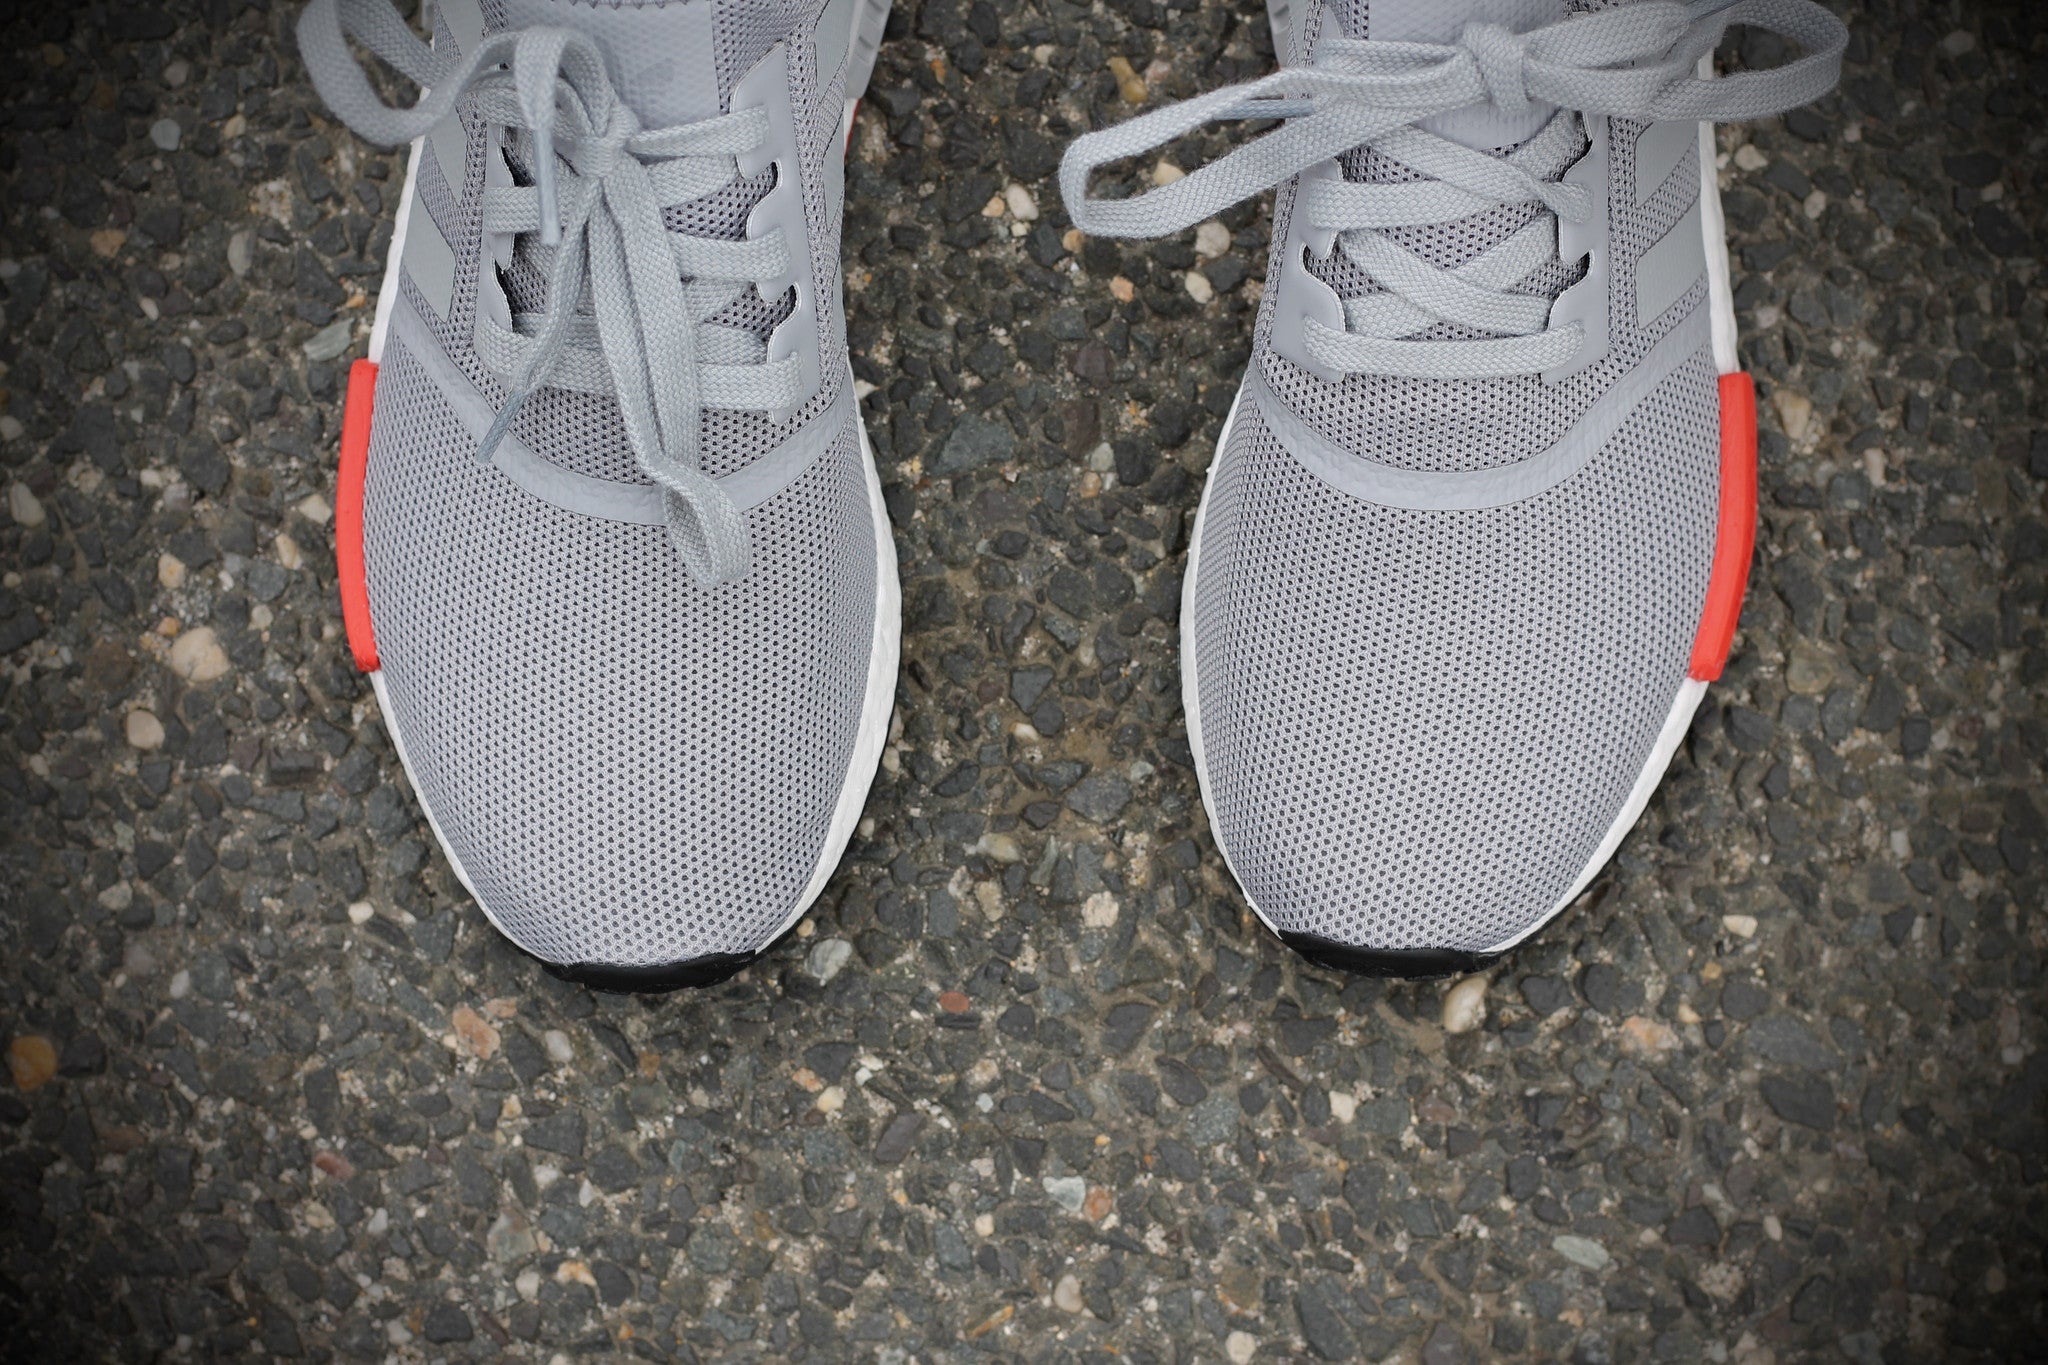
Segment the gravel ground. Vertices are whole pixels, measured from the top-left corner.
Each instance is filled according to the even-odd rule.
[[[908,616],[899,729],[851,856],[797,936],[729,985],[663,1000],[608,997],[554,983],[489,930],[436,849],[339,634],[329,512],[342,375],[364,338],[403,167],[323,118],[304,81],[282,7],[91,2],[7,8],[0,144],[0,699],[0,1019],[18,1079],[0,1095],[0,1341],[18,1359],[1257,1360],[2013,1360],[2042,1349],[2048,1063],[2042,1020],[2048,414],[2040,270],[2048,27],[2027,5],[1869,5],[1840,92],[1816,110],[1721,136],[1746,357],[1766,396],[1760,553],[1735,657],[1637,831],[1583,903],[1445,1009],[1447,985],[1349,981],[1305,966],[1257,927],[1221,867],[1202,817],[1180,714],[1174,628],[1182,557],[1208,455],[1244,360],[1268,233],[1264,205],[1236,209],[1198,241],[1069,244],[1050,175],[1072,130],[1269,68],[1272,44],[1255,0],[899,1],[849,167],[848,293],[854,349],[904,564]]]

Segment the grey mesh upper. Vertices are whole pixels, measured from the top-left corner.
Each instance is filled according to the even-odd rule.
[[[869,775],[851,770],[867,708],[887,552],[851,400],[838,288],[838,207],[825,188],[844,112],[844,79],[820,68],[813,32],[823,0],[716,0],[714,110],[675,127],[647,127],[616,92],[634,87],[578,29],[593,11],[565,0],[482,0],[482,43],[458,65],[428,56],[381,0],[314,0],[300,34],[322,92],[359,132],[391,142],[460,118],[460,169],[422,152],[415,203],[455,255],[457,287],[444,313],[405,261],[377,378],[364,507],[365,562],[387,717],[446,848],[491,916],[520,946],[555,962],[645,966],[758,949],[788,923],[827,854],[844,793]],[[778,172],[741,173],[733,158],[754,150],[800,169],[800,225],[814,269],[817,375],[810,392],[768,346],[792,305],[756,288],[788,268],[794,244],[747,228]],[[586,487],[666,498],[655,524],[599,516],[534,495],[505,472],[514,446]],[[370,107],[336,65],[344,31],[430,89],[415,111]],[[795,145],[777,146],[759,112],[727,107],[734,87],[781,43]],[[756,502],[731,494],[733,477],[795,450],[788,477]],[[496,325],[479,304],[477,281],[495,269],[513,325]],[[551,197],[561,242],[542,239]],[[486,177],[501,144],[510,176]]]
[[[1555,0],[1346,0],[1308,7],[1290,45],[1310,63],[1085,137],[1062,171],[1070,211],[1084,230],[1120,235],[1174,232],[1259,189],[1277,185],[1273,262],[1247,380],[1206,492],[1182,630],[1192,732],[1217,841],[1258,912],[1276,927],[1365,948],[1492,951],[1546,917],[1588,866],[1635,788],[1683,684],[1713,562],[1719,491],[1719,406],[1704,272],[1653,317],[1636,317],[1636,273],[1647,252],[1674,230],[1697,231],[1698,141],[1638,184],[1632,150],[1655,122],[1748,116],[1804,102],[1828,88],[1841,55],[1840,25],[1804,0],[1750,0],[1731,6],[1646,3],[1567,15]],[[1218,117],[1284,117],[1280,127],[1184,179],[1124,201],[1087,198],[1088,172]],[[1791,33],[1809,55],[1775,71],[1712,82],[1692,73],[1731,19]],[[1288,356],[1277,348],[1289,267],[1328,287],[1339,315]],[[1605,350],[1582,350],[1577,322],[1554,323],[1556,302],[1589,273],[1607,297]],[[1559,256],[1559,223],[1603,224],[1603,260]],[[1607,158],[1606,183],[1573,187],[1562,178],[1589,150],[1597,118]],[[1389,41],[1436,28],[1447,41]]]

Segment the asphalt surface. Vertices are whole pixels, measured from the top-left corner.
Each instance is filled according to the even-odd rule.
[[[1245,357],[1269,222],[1263,202],[1231,212],[1204,241],[1069,246],[1050,175],[1070,131],[1269,69],[1272,46],[1256,3],[899,3],[849,166],[848,268],[852,342],[904,564],[908,616],[899,728],[851,856],[797,936],[729,985],[651,1002],[558,985],[489,930],[435,846],[339,633],[330,514],[341,383],[364,340],[403,167],[323,117],[302,76],[284,8],[211,3],[13,5],[0,23],[0,572],[0,1020],[17,1080],[0,1091],[0,1344],[16,1359],[1397,1361],[2014,1361],[2043,1349],[2048,1076],[2042,1017],[2048,419],[2041,272],[2048,33],[2035,7],[1870,5],[1860,14],[1843,90],[1809,113],[1721,134],[1745,357],[1764,394],[1763,526],[1737,651],[1641,824],[1585,899],[1484,980],[1482,1024],[1446,1031],[1446,983],[1381,985],[1311,969],[1257,927],[1220,865],[1200,808],[1179,708],[1175,620],[1183,551],[1210,451]]]

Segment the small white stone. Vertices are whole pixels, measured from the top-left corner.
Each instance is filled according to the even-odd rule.
[[[183,586],[187,576],[187,568],[183,561],[168,552],[160,553],[157,565],[157,578],[161,587],[174,591]]]
[[[1078,1176],[1047,1176],[1042,1178],[1041,1184],[1045,1191],[1061,1209],[1071,1214],[1081,1212],[1087,1193],[1085,1180]]]
[[[24,527],[40,526],[46,519],[46,513],[40,501],[31,489],[24,482],[14,481],[8,486],[8,505],[10,514],[15,523]]]
[[[1612,1257],[1600,1243],[1589,1238],[1570,1234],[1561,1234],[1553,1239],[1553,1248],[1567,1259],[1587,1269],[1597,1271],[1611,1264]]]
[[[1781,387],[1774,390],[1772,400],[1785,435],[1791,441],[1796,444],[1805,436],[1814,410],[1811,400],[1797,391]]]
[[[1356,1097],[1348,1092],[1334,1091],[1329,1094],[1329,1101],[1333,1118],[1340,1123],[1350,1123],[1355,1116],[1357,1105]]]
[[[152,751],[161,748],[167,738],[163,723],[149,710],[138,709],[128,712],[124,722],[124,732],[128,745],[139,750]]]
[[[1068,1313],[1077,1314],[1083,1311],[1085,1307],[1078,1278],[1070,1273],[1061,1277],[1055,1285],[1052,1296],[1052,1301],[1055,1306]]]
[[[1022,850],[1016,839],[1009,834],[997,832],[985,832],[979,840],[975,848],[994,861],[1006,864],[1013,864],[1022,860]]]
[[[302,567],[304,559],[301,549],[295,540],[287,534],[280,533],[274,540],[274,549],[278,563],[283,567],[290,570],[296,570]]]
[[[98,904],[106,909],[117,913],[127,909],[133,902],[133,889],[129,883],[122,880],[100,891],[97,897]]]
[[[1226,1355],[1234,1365],[1246,1365],[1253,1359],[1258,1347],[1257,1340],[1245,1331],[1235,1330],[1228,1335],[1225,1342]]]
[[[159,149],[166,152],[175,151],[180,145],[182,134],[180,126],[174,119],[162,118],[155,121],[149,129],[150,140]]]
[[[1024,222],[1036,221],[1039,216],[1039,210],[1035,200],[1027,188],[1019,184],[1010,184],[1004,191],[1004,197],[1009,211],[1012,216]]]
[[[829,982],[843,969],[853,954],[852,945],[845,940],[838,938],[828,938],[818,941],[811,949],[807,958],[807,967],[811,974],[821,982]]]
[[[253,265],[254,233],[249,229],[241,229],[230,236],[227,246],[227,261],[230,269],[238,278],[246,276]]]
[[[1169,185],[1185,178],[1187,173],[1170,161],[1160,160],[1152,170],[1152,179],[1155,186],[1162,187]]]
[[[190,78],[190,64],[180,57],[171,61],[162,69],[161,76],[166,86],[173,89],[181,88]]]
[[[1184,286],[1188,294],[1199,304],[1206,304],[1214,299],[1215,293],[1214,287],[1206,275],[1198,270],[1189,270],[1184,276]]]
[[[332,516],[332,507],[322,495],[314,493],[301,500],[296,506],[299,514],[317,525],[326,525]]]
[[[350,904],[347,909],[348,917],[353,924],[361,925],[369,921],[375,914],[374,908],[368,901],[359,901]]]
[[[191,985],[191,975],[189,969],[179,969],[172,977],[168,985],[168,993],[171,999],[175,1000],[184,998],[190,993]]]
[[[11,415],[0,415],[0,440],[11,442],[20,438],[25,432],[25,426],[20,420]]]
[[[1939,46],[1946,55],[1954,57],[1968,53],[1976,47],[1976,39],[1973,33],[1964,29],[1951,30],[1941,41]]]
[[[1088,898],[1083,907],[1083,922],[1085,927],[1098,928],[1111,928],[1117,923],[1119,907],[1115,896],[1106,890],[1096,892]]]
[[[366,1226],[366,1230],[370,1236],[380,1236],[389,1230],[390,1222],[388,1210],[384,1208],[378,1208],[372,1214]]]
[[[1746,143],[1735,151],[1732,158],[1735,165],[1741,170],[1752,173],[1763,169],[1769,165],[1769,158],[1753,144]]]
[[[1101,442],[1085,456],[1086,467],[1093,472],[1101,473],[1109,471],[1114,465],[1114,455],[1112,447],[1106,442]]]
[[[1444,997],[1441,1016],[1442,1025],[1447,1033],[1462,1034],[1478,1028],[1485,1018],[1485,995],[1488,982],[1484,974],[1473,974],[1459,981]]]
[[[1751,939],[1757,931],[1758,921],[1754,916],[1743,914],[1729,914],[1723,916],[1721,922],[1724,929],[1740,938]]]
[[[1229,230],[1220,222],[1212,219],[1199,225],[1195,234],[1195,249],[1198,255],[1208,258],[1220,257],[1230,249],[1232,239]]]
[[[146,977],[153,974],[157,969],[158,965],[154,955],[146,944],[138,941],[131,941],[124,950],[122,968],[130,977]]]
[[[212,628],[202,626],[181,634],[171,645],[167,661],[173,671],[189,681],[204,683],[220,678],[230,671],[231,665]]]
[[[820,1091],[813,1105],[821,1113],[828,1115],[839,1111],[844,1106],[846,1095],[844,1087],[836,1085],[829,1085]]]
[[[573,1045],[567,1034],[560,1030],[552,1030],[545,1031],[543,1040],[546,1052],[552,1061],[559,1065],[566,1065],[574,1060],[575,1054]]]
[[[1807,196],[1802,205],[1805,215],[1811,220],[1818,220],[1825,212],[1829,204],[1828,195],[1822,190],[1816,189]]]
[[[1781,1222],[1775,1214],[1766,1214],[1762,1221],[1763,1232],[1773,1242],[1782,1242],[1783,1232]]]
[[[537,1270],[528,1269],[521,1272],[515,1279],[515,1289],[522,1299],[529,1301],[537,1297],[541,1284],[541,1276]]]

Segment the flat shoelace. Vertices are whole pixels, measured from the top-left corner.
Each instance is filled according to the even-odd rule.
[[[1496,25],[1468,24],[1454,44],[1327,39],[1318,44],[1315,63],[1219,90],[1076,139],[1064,157],[1059,180],[1069,215],[1082,232],[1108,237],[1158,237],[1178,232],[1352,150],[1371,147],[1422,177],[1400,183],[1356,183],[1325,174],[1304,177],[1295,210],[1311,228],[1332,230],[1348,258],[1371,276],[1381,292],[1346,300],[1343,330],[1307,318],[1304,333],[1310,357],[1334,372],[1425,378],[1489,378],[1538,372],[1567,360],[1580,346],[1582,323],[1550,327],[1550,300],[1513,289],[1556,258],[1556,224],[1604,210],[1585,189],[1536,174],[1531,167],[1563,161],[1559,138],[1576,135],[1574,113],[1648,120],[1742,120],[1783,112],[1823,95],[1835,83],[1848,36],[1840,21],[1812,0],[1646,0],[1517,34]],[[1210,122],[1278,118],[1282,125],[1171,184],[1120,201],[1089,197],[1088,178],[1103,165],[1145,155]],[[1384,229],[1448,223],[1502,204],[1533,204],[1543,209],[1532,222],[1455,269],[1442,269],[1391,240]],[[1504,157],[1481,152],[1417,126],[1432,117],[1480,104],[1513,116],[1539,104],[1559,111],[1534,138]],[[1695,71],[1732,23],[1760,27],[1798,42],[1806,55],[1771,70],[1703,80]],[[1478,339],[1422,340],[1414,335],[1440,323],[1494,335]]]
[[[535,183],[486,189],[482,222],[486,233],[536,234],[547,275],[547,312],[515,315],[510,330],[479,315],[474,343],[480,360],[504,379],[509,395],[478,450],[487,461],[527,397],[541,384],[615,396],[635,463],[663,491],[671,537],[692,578],[704,588],[739,579],[751,565],[751,543],[744,516],[700,464],[700,419],[705,406],[763,410],[791,406],[799,399],[797,362],[768,360],[754,333],[710,322],[745,290],[783,276],[790,258],[779,232],[760,239],[723,242],[669,231],[663,206],[689,202],[733,182],[737,156],[758,148],[768,133],[765,113],[743,110],[668,129],[645,130],[610,84],[601,51],[585,33],[545,27],[491,35],[459,62],[449,61],[418,39],[386,0],[312,0],[299,20],[299,43],[316,87],[336,116],[369,141],[395,146],[426,134],[474,90],[479,117],[514,132]],[[400,110],[382,102],[346,44],[350,36],[425,90],[417,104]]]

